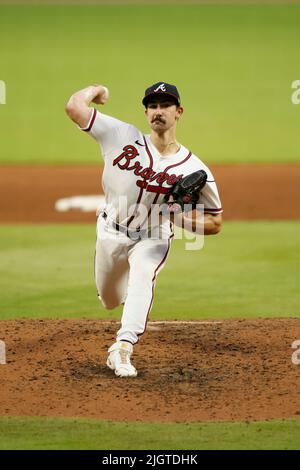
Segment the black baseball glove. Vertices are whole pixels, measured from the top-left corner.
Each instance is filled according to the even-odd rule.
[[[201,189],[205,186],[207,179],[207,175],[204,170],[200,170],[190,174],[186,176],[180,180],[170,189],[169,193],[165,195],[164,200],[165,204],[167,205],[164,212],[169,213],[174,213],[187,212],[195,208],[199,200],[200,194]]]

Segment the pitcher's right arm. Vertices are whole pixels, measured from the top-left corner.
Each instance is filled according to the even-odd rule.
[[[70,119],[76,123],[82,128],[86,127],[90,120],[93,112],[93,108],[90,108],[90,104],[93,102],[97,104],[104,104],[108,101],[109,95],[109,91],[105,86],[99,85],[93,85],[76,92],[72,95],[66,105],[65,110]]]

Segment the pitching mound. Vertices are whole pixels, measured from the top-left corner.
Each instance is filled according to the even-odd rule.
[[[278,319],[240,320],[205,323],[150,323],[147,332],[135,348],[133,361],[139,372],[138,378],[118,379],[105,365],[107,348],[111,345],[119,323],[87,320],[21,320],[0,322],[0,339],[5,340],[7,353],[7,365],[0,365],[0,414],[5,415],[85,417],[118,420],[159,421],[183,422],[217,420],[248,420],[278,418],[291,418],[300,415],[300,366],[294,365],[291,359],[293,351],[291,344],[300,337],[300,319]]]

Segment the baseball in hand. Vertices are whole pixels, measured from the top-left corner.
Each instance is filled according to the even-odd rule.
[[[107,87],[103,87],[104,89],[104,93],[102,95],[102,101],[104,102],[108,101],[109,97],[109,91]]]
[[[97,104],[104,104],[108,101],[109,97],[109,91],[107,87],[103,86],[99,86],[100,90],[99,94],[93,99],[93,102]]]

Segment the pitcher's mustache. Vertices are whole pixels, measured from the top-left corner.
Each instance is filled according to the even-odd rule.
[[[157,117],[153,119],[152,122],[152,123],[155,122],[160,122],[164,124],[165,124],[165,120],[163,118]]]

